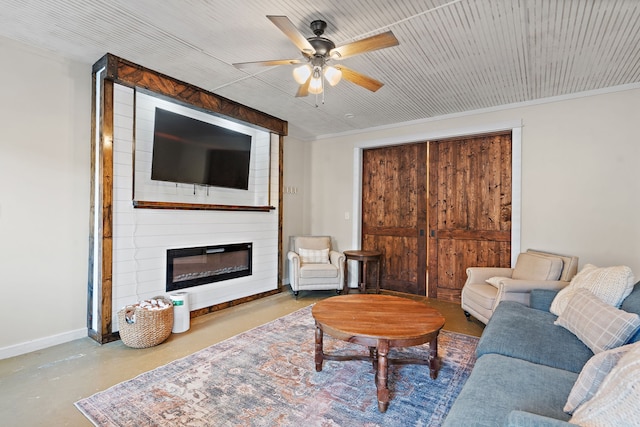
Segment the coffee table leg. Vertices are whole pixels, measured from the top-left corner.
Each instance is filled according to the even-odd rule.
[[[430,376],[432,379],[436,379],[438,374],[439,366],[438,353],[437,334],[429,344],[430,349],[429,362],[430,372]]]
[[[368,262],[365,260],[366,261],[362,261],[362,269],[363,271],[361,279],[362,279],[362,287],[361,292],[366,294],[367,290],[368,268],[367,267]]]
[[[379,411],[385,413],[388,407],[389,400],[388,377],[387,379],[388,369],[388,362],[389,342],[385,340],[379,340],[377,349],[378,359],[378,366],[376,378],[378,405]]]
[[[345,295],[349,293],[349,282],[348,284],[349,278],[349,274],[348,270],[349,260],[345,258],[344,265],[344,273],[345,275],[343,285],[343,291]]]
[[[377,375],[378,360],[378,356],[377,349],[376,347],[369,347],[370,357],[372,362],[373,368]]]
[[[316,372],[322,371],[323,363],[323,332],[319,325],[316,324],[315,339],[315,366]]]

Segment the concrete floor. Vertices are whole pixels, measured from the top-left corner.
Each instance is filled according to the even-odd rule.
[[[335,295],[334,291],[302,291],[297,299],[287,290],[282,293],[196,318],[192,319],[190,331],[180,334],[173,334],[161,345],[146,349],[132,349],[117,341],[100,346],[88,337],[9,359],[0,360],[0,423],[4,426],[89,426],[93,425],[73,406],[74,402],[116,384],[195,352],[244,331],[290,313],[322,299]],[[427,303],[440,311],[446,319],[444,329],[476,336],[481,335],[484,325],[474,319],[467,321],[459,305],[426,298]]]

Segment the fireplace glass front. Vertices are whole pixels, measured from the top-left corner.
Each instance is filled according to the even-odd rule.
[[[166,288],[167,292],[220,281],[252,275],[252,243],[247,243],[199,247],[175,249],[167,249],[167,265]]]

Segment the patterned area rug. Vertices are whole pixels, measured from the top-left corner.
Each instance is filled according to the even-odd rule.
[[[390,403],[386,414],[378,411],[372,363],[364,361],[325,361],[322,372],[316,372],[314,362],[314,325],[310,306],[293,313],[126,381],[75,403],[76,407],[97,426],[368,426],[440,426],[475,363],[474,352],[478,339],[470,336],[444,331],[439,335],[439,354],[441,366],[437,380],[430,380],[428,365],[390,365],[389,372]],[[369,354],[367,348],[337,340],[325,334],[325,352]],[[428,344],[390,352],[390,357],[427,357]]]

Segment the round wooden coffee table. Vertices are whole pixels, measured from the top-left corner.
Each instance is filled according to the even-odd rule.
[[[315,358],[316,372],[322,370],[324,360],[370,360],[376,372],[376,383],[379,412],[386,412],[390,398],[387,378],[388,364],[422,364],[429,365],[431,379],[436,379],[439,367],[439,361],[437,355],[437,336],[445,321],[444,317],[436,310],[423,303],[405,298],[387,295],[371,294],[352,294],[329,298],[315,304],[311,311],[316,323],[315,341]],[[323,350],[323,336],[324,332],[335,338],[369,347],[369,355],[337,355],[325,354]],[[390,359],[388,355],[391,348],[416,346],[429,342],[429,356],[424,359]]]

